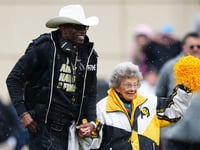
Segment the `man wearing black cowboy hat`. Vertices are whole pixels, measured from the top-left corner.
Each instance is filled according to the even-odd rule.
[[[47,21],[46,26],[50,28],[58,28],[57,30],[50,33],[43,34],[31,42],[26,50],[25,54],[20,58],[8,76],[7,81],[7,86],[11,99],[22,122],[29,132],[29,150],[53,149],[60,150],[73,149],[72,143],[78,143],[73,141],[74,135],[71,135],[71,131],[78,131],[77,135],[82,138],[88,137],[95,127],[96,111],[96,85],[97,79],[96,75],[97,71],[97,54],[93,47],[93,43],[91,42],[86,34],[89,26],[97,25],[99,21],[97,17],[85,17],[84,11],[81,5],[70,5],[60,8],[59,15]],[[85,119],[84,123],[81,122]]]

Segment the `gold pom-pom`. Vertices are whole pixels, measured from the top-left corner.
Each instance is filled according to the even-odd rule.
[[[182,84],[188,88],[189,88],[194,92],[199,90],[200,88],[200,59],[189,55],[190,56],[185,56],[179,59],[177,63],[174,65],[174,69],[175,73],[174,74],[176,81],[176,85],[178,85]]]

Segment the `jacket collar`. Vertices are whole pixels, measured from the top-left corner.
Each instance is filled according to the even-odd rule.
[[[108,112],[121,111],[126,112],[126,110],[123,103],[120,99],[118,95],[114,89],[112,88],[108,90],[108,94],[106,107],[106,111]],[[133,98],[131,105],[132,103],[132,108],[135,108],[140,105],[146,101],[146,98],[141,95],[138,92],[136,96],[134,99]]]

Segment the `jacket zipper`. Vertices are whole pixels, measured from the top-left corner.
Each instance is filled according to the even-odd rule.
[[[55,66],[56,52],[57,52],[56,47],[55,41],[53,40],[52,33],[51,34],[51,39],[53,43],[55,49],[54,50],[53,62],[53,66],[51,67],[53,67],[52,71],[51,84],[50,94],[49,103],[45,117],[45,124],[47,123],[48,113],[49,115],[50,106],[52,101],[53,89],[54,73]],[[90,54],[89,54],[86,66],[86,69],[84,78],[83,89],[82,93],[81,102],[80,109],[77,121],[76,120],[76,125],[77,125],[80,119],[81,114],[82,110],[84,96],[85,90],[86,79],[87,73],[87,69],[89,62],[91,56],[94,50],[92,46],[92,48]]]
[[[155,144],[153,142],[152,147],[153,145],[153,150],[155,150]]]
[[[84,77],[83,88],[82,92],[81,103],[79,112],[78,119],[77,119],[75,124],[77,125],[80,119],[81,114],[83,105],[84,96],[85,90],[86,80],[87,74],[87,70],[90,59],[91,56],[94,50],[92,46],[92,48],[90,54],[89,54],[86,66],[85,74]]]

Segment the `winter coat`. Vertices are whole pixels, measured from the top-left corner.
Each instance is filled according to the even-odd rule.
[[[8,76],[7,81],[7,85],[10,96],[19,116],[20,115],[27,111],[37,116],[45,116],[45,121],[47,121],[49,111],[50,111],[51,104],[54,97],[55,87],[55,75],[59,70],[55,69],[56,64],[60,62],[60,57],[67,57],[60,54],[58,36],[61,32],[58,30],[50,33],[44,34],[39,37],[32,42],[28,47],[25,53],[18,61]],[[85,41],[81,48],[81,58],[82,70],[78,69],[77,73],[79,77],[79,81],[76,86],[78,87],[77,93],[80,104],[78,109],[71,113],[77,113],[75,120],[78,122],[82,117],[86,117],[90,121],[94,121],[96,117],[96,110],[95,106],[96,102],[96,84],[97,80],[96,76],[97,68],[97,54],[93,47],[93,43],[89,42],[87,37]],[[71,111],[69,106],[69,112]]]
[[[178,121],[182,117],[184,112],[188,106],[193,93],[189,93],[179,88],[175,88],[173,94],[167,99],[162,99],[155,96],[146,98],[139,94],[133,99],[132,104],[132,113],[130,118],[123,103],[113,88],[108,91],[108,96],[103,99],[97,103],[97,117],[102,124],[102,127],[100,131],[100,137],[96,139],[93,139],[93,142],[91,148],[96,148],[100,150],[111,150],[109,149],[118,150],[153,150],[157,150],[159,145],[160,133],[160,128],[170,125]]]

